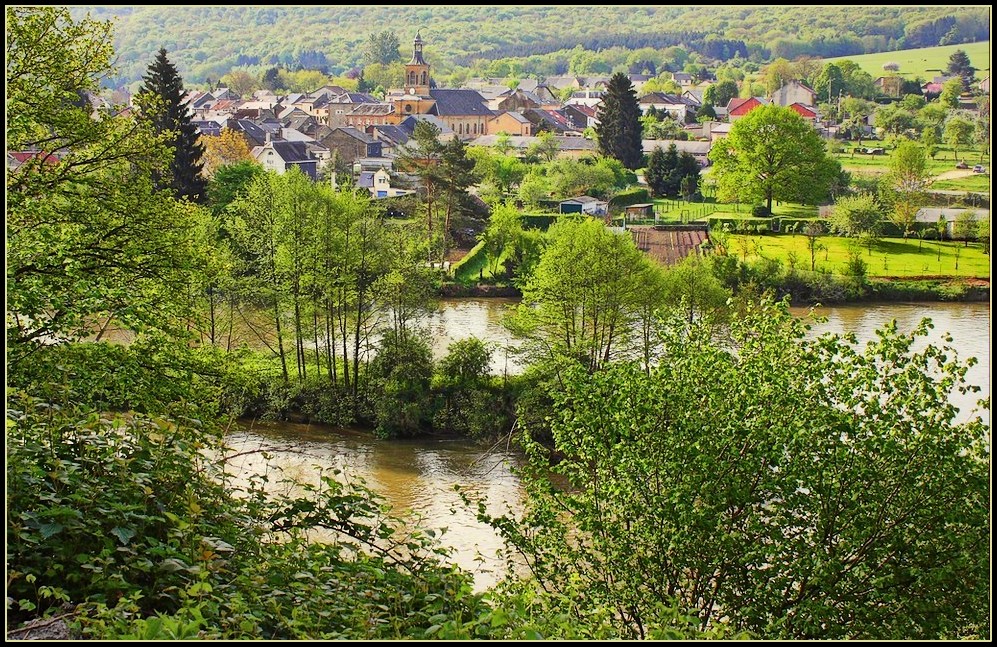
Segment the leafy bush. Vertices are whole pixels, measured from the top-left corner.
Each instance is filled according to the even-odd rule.
[[[225,462],[218,432],[195,421],[154,418],[136,414],[109,416],[58,407],[16,392],[7,412],[8,614],[14,623],[66,604],[76,605],[76,629],[92,639],[383,639],[422,638],[437,624],[486,614],[487,606],[472,592],[468,575],[440,561],[446,555],[431,530],[424,530],[417,520],[391,517],[382,498],[338,473],[320,474],[317,484],[297,484],[295,496],[265,494],[258,479],[239,497],[219,472]],[[321,544],[308,538],[317,531],[324,533]]]
[[[377,419],[377,433],[385,437],[413,436],[429,427],[432,418],[430,393],[433,370],[432,352],[424,338],[415,334],[398,336],[388,335],[382,339],[375,357],[370,366],[369,374],[373,387],[377,393],[375,408]]]
[[[751,208],[751,213],[753,217],[757,217],[766,218],[772,215],[770,210],[767,206],[763,205],[756,205]]]

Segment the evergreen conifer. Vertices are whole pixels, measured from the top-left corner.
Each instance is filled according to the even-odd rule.
[[[635,170],[643,165],[641,113],[632,84],[625,74],[618,72],[611,79],[599,111],[599,123],[594,127],[601,154],[617,159],[628,169]]]
[[[169,187],[178,199],[187,199],[193,202],[203,202],[206,198],[206,181],[202,174],[204,147],[198,140],[198,132],[183,101],[184,95],[183,82],[175,67],[169,60],[165,48],[161,48],[145,76],[139,93],[158,100],[149,106],[148,116],[158,134],[168,132],[167,143],[173,150],[173,157],[170,163],[170,177],[161,180],[162,188]]]

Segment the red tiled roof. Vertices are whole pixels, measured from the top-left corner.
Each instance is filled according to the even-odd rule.
[[[9,151],[7,155],[16,161],[20,164],[23,164],[33,159],[41,159],[50,164],[57,164],[59,160],[55,154],[50,154],[46,152],[32,151]]]
[[[762,105],[755,97],[744,99],[740,99],[736,98],[731,100],[728,104],[728,116],[741,116],[745,115],[753,109]]]
[[[816,119],[816,114],[814,111],[802,104],[797,102],[788,106],[803,117],[809,119]]]

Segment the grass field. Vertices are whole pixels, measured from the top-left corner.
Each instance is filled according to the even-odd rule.
[[[884,75],[883,64],[890,62],[899,63],[899,73],[905,78],[912,79],[920,77],[926,81],[941,73],[947,67],[950,55],[957,50],[965,51],[972,65],[978,69],[976,75],[979,80],[989,75],[991,55],[989,41],[915,49],[823,59],[827,62],[838,62],[849,59],[859,65],[861,69],[869,73],[874,79]]]
[[[868,268],[868,276],[875,277],[953,276],[990,279],[990,257],[984,254],[981,243],[970,243],[967,248],[962,241],[920,241],[915,238],[905,241],[901,238],[884,238],[873,244],[871,255],[865,247],[856,247],[854,239],[826,236],[819,239],[826,249],[817,251],[815,269],[840,273],[845,267],[851,252],[859,251]],[[763,258],[778,259],[788,268],[791,253],[795,253],[797,269],[810,270],[810,253],[807,247],[807,237],[800,235],[766,235],[760,236],[732,235],[728,243],[729,253],[742,259]]]

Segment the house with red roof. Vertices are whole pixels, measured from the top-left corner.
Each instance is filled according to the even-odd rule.
[[[733,98],[728,102],[727,107],[728,119],[732,122],[746,115],[752,110],[766,104],[765,100],[757,97],[751,97],[746,99],[738,98]]]
[[[818,118],[816,111],[805,105],[797,102],[787,106],[806,120],[812,123],[816,122]]]

